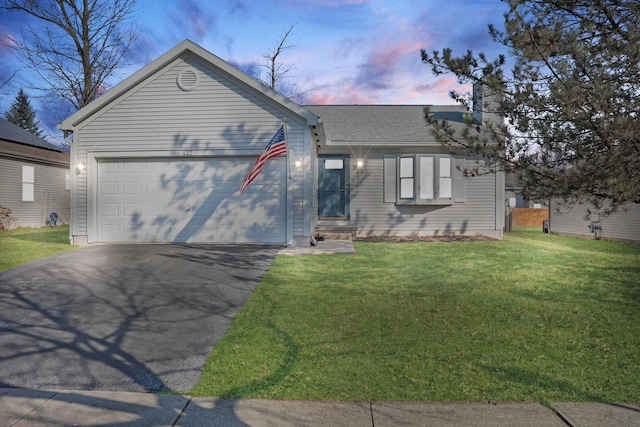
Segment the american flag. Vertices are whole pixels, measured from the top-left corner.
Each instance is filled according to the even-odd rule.
[[[240,190],[241,195],[245,190],[261,172],[266,162],[272,158],[287,153],[287,148],[285,136],[284,125],[282,125],[258,158],[252,168],[242,182]]]

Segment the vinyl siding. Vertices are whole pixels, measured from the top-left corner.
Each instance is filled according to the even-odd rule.
[[[40,227],[45,226],[51,212],[56,212],[64,223],[69,224],[69,190],[65,190],[65,173],[68,168],[14,160],[4,158],[0,158],[0,171],[2,171],[2,179],[0,179],[0,205],[12,210],[12,215],[16,220],[13,226],[26,227]],[[22,202],[22,165],[34,166],[34,202]]]
[[[384,154],[372,154],[366,157],[364,169],[357,169],[353,158],[351,164],[350,226],[358,226],[358,235],[414,235],[473,234],[478,233],[498,237],[501,230],[496,231],[496,178],[493,174],[470,178],[465,178],[465,201],[442,206],[408,205],[398,205],[384,202]],[[468,167],[473,166],[472,162],[468,160]]]
[[[582,204],[577,204],[571,209],[559,205],[557,201],[553,200],[550,209],[550,232],[554,233],[572,235],[593,238],[596,236],[588,229],[591,223],[591,219],[586,219],[588,205]],[[601,229],[598,233],[602,238],[638,242],[640,242],[640,204],[631,204],[628,210],[615,213],[601,219],[600,225]],[[593,214],[592,219],[597,220],[598,216]],[[593,206],[590,210],[594,211]]]
[[[81,127],[82,137],[79,147],[80,151],[104,150],[115,151],[152,150],[166,150],[181,156],[183,150],[201,151],[214,153],[218,150],[261,150],[278,128],[284,113],[194,60],[181,60],[151,78]],[[196,69],[200,74],[200,84],[190,92],[182,91],[176,84],[177,74],[186,69]],[[288,133],[293,145],[300,144],[300,127],[289,121]]]
[[[310,132],[305,123],[296,115],[278,108],[259,94],[243,89],[240,84],[211,69],[192,57],[188,57],[175,61],[147,79],[82,124],[75,133],[78,161],[87,161],[87,168],[96,167],[90,162],[92,158],[119,156],[125,158],[132,155],[142,157],[181,157],[188,151],[190,155],[206,157],[223,156],[247,156],[247,161],[250,165],[275,133],[283,120],[287,119],[288,146],[291,154],[302,155],[304,142]],[[78,209],[78,223],[73,232],[77,234],[91,234],[88,219],[91,203],[88,199],[92,186],[92,175],[88,173],[80,175],[77,185]],[[292,164],[294,157],[290,156],[292,181],[288,188],[293,201],[292,235],[301,235],[304,229],[302,172],[294,172]],[[179,73],[184,70],[195,70],[199,75],[199,84],[193,91],[182,91],[176,83]]]

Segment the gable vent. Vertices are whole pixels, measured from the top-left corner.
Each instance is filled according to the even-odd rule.
[[[190,91],[196,88],[199,82],[199,77],[198,73],[193,70],[182,70],[178,75],[177,80],[177,84],[180,89],[184,91]]]

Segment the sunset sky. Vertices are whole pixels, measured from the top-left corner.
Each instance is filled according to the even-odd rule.
[[[283,54],[282,61],[294,68],[286,82],[295,85],[301,96],[297,101],[303,104],[452,104],[448,94],[451,89],[461,90],[453,76],[434,77],[429,67],[420,61],[420,49],[434,50],[450,47],[460,55],[468,49],[485,52],[492,58],[505,49],[490,40],[486,26],[491,23],[501,27],[506,6],[498,0],[201,0],[138,0],[135,18],[140,33],[127,57],[128,65],[108,82],[111,87],[185,39],[190,39],[216,55],[245,71],[259,70],[263,52],[274,47],[290,26],[295,26],[288,40],[294,46]],[[0,89],[0,112],[4,118],[19,89],[23,88],[32,101],[42,127],[55,134],[55,127],[68,113],[59,107],[53,107],[37,97],[38,93],[31,89],[35,77],[17,61],[10,37],[20,37],[20,27],[31,21],[18,14],[0,10],[0,86],[17,70],[16,76]]]

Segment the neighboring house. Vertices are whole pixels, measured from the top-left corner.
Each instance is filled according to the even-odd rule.
[[[515,173],[505,173],[505,180],[506,214],[505,227],[505,231],[511,231],[513,226],[530,226],[543,227],[544,232],[548,231],[545,221],[549,219],[549,214],[548,203],[544,202],[535,202],[528,199],[524,196],[522,184]]]
[[[566,206],[553,199],[549,209],[549,229],[550,233],[583,237],[598,238],[640,243],[640,203],[629,204],[626,209],[608,215],[599,213],[593,206],[579,203],[571,206]]]
[[[505,194],[508,205],[508,207],[515,208],[532,208],[539,209],[548,207],[548,203],[539,201],[530,200],[524,196],[522,184],[515,173],[507,173],[505,176]]]
[[[56,213],[61,221],[68,224],[70,213],[70,175],[69,170],[70,154],[4,119],[0,119],[0,206],[11,210],[11,217],[16,220],[9,226],[18,227],[40,227],[46,225],[52,212]]]
[[[398,235],[479,234],[501,239],[504,219],[504,175],[500,173],[467,178],[456,168],[475,165],[475,159],[449,155],[433,137],[424,120],[423,106],[300,106],[212,54],[187,39],[58,125],[71,145],[71,165],[85,167],[71,179],[71,239],[76,245],[98,242],[252,242],[308,245],[318,225],[340,225],[354,230],[359,235]],[[285,121],[289,156],[268,160],[262,174],[240,195],[240,184],[261,151]],[[454,106],[432,108],[444,118],[461,122],[464,110]]]

